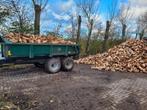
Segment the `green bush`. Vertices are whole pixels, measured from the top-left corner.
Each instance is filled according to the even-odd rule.
[[[88,55],[94,55],[95,54],[104,52],[103,47],[102,49],[103,45],[103,40],[91,40],[90,43],[89,50],[88,54],[89,53]],[[115,46],[120,44],[126,40],[115,39],[113,40],[109,40],[108,39],[107,44],[106,48],[107,46],[107,50]],[[81,39],[80,42],[81,54],[80,55],[81,57],[86,56],[87,56],[85,52],[86,42],[86,40],[85,39]]]

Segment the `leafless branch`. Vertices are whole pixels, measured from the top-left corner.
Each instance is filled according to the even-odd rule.
[[[39,5],[41,8],[41,10],[45,10],[44,9],[47,5],[48,4],[48,0],[35,0],[37,1],[33,0],[32,1],[34,6],[37,5]]]
[[[46,0],[43,6],[42,5],[42,10],[44,10],[48,3],[48,0]]]
[[[130,4],[125,5],[127,4],[122,4],[119,11],[118,18],[120,22],[122,25],[127,23],[128,20],[131,19],[132,15],[130,12],[130,7],[131,9]]]
[[[114,0],[109,4],[108,5],[108,9],[107,16],[110,21],[110,25],[111,25],[113,21],[116,17],[118,13],[117,12],[118,4],[118,0]]]
[[[36,3],[35,4],[35,0],[32,0],[34,7]]]

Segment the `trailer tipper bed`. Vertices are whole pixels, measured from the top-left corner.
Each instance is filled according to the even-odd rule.
[[[70,71],[73,69],[74,65],[74,59],[78,58],[80,51],[79,46],[76,44],[69,45],[65,44],[66,45],[62,44],[33,44],[29,43],[25,44],[21,43],[13,43],[9,41],[8,41],[1,36],[0,37],[0,65],[7,64],[7,63],[22,64],[35,64],[35,66],[44,68],[47,72],[51,73],[55,73],[60,71],[61,69],[66,71]]]

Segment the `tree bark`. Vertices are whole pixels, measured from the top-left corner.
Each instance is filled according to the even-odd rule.
[[[136,40],[138,37],[138,33],[136,33],[135,38]]]
[[[79,44],[80,36],[81,29],[81,25],[82,19],[81,21],[81,16],[79,16],[78,19],[78,25],[77,36],[76,43]]]
[[[142,40],[144,35],[144,29],[143,29],[140,34],[140,40]]]
[[[23,29],[23,22],[21,16],[19,16],[19,32],[22,33]]]
[[[36,4],[34,8],[35,8],[35,15],[34,28],[34,33],[35,35],[39,35],[40,33],[40,22],[41,10],[41,6]]]
[[[126,34],[126,28],[127,28],[126,24],[123,24],[122,27],[122,38],[124,41]]]
[[[107,47],[107,41],[109,37],[110,24],[110,21],[106,21],[106,27],[104,39],[103,46],[103,51],[106,51]]]
[[[90,27],[88,35],[88,36],[86,47],[85,52],[88,56],[89,50],[89,48],[90,40],[93,28],[93,21],[94,23],[93,18],[90,22]]]

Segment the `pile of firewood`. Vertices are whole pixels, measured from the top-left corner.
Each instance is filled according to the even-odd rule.
[[[14,33],[10,33],[6,35],[3,37],[9,41],[10,41],[14,43],[35,43],[40,44],[44,43],[42,44],[46,43],[59,44],[75,44],[75,43],[70,41],[66,41],[61,38],[53,36],[48,35],[50,36],[40,36],[36,35],[24,34]]]
[[[135,72],[140,72],[147,73],[147,47],[145,43],[145,41],[141,40],[129,40],[125,42],[108,50],[108,52],[91,56],[87,56],[89,57],[82,58],[76,61],[76,63],[81,64],[88,64],[93,65],[92,68],[93,69],[103,70],[114,71],[118,71]]]

